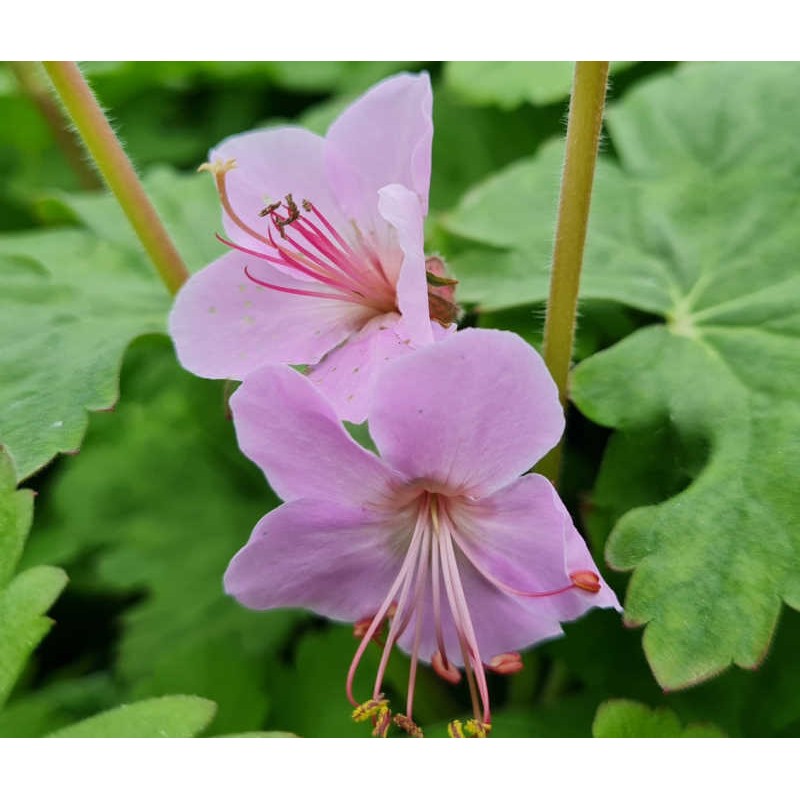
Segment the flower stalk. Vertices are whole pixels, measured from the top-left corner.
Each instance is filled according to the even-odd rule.
[[[591,195],[604,109],[609,62],[576,62],[568,119],[565,162],[562,177],[549,295],[544,333],[543,357],[557,385],[561,407],[566,407],[568,377],[572,355],[580,276],[590,208]],[[560,468],[562,446],[560,442],[537,466],[535,470],[556,481]]]
[[[105,181],[116,198],[168,290],[174,294],[190,275],[141,184],[131,163],[98,103],[92,91],[75,62],[42,62],[59,97]]]
[[[49,128],[56,144],[78,180],[82,188],[92,190],[102,188],[102,182],[86,159],[77,137],[69,127],[69,123],[61,108],[52,96],[43,73],[37,62],[8,62],[9,67],[22,91],[36,107],[42,118]]]

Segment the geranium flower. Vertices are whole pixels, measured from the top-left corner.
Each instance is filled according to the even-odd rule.
[[[452,329],[457,309],[441,289],[451,282],[433,267],[427,272],[423,246],[423,224],[428,205],[432,133],[430,78],[426,75],[401,74],[378,84],[341,114],[324,138],[299,127],[283,127],[230,137],[210,152],[210,163],[201,167],[214,175],[221,202],[229,252],[192,277],[179,293],[168,325],[183,367],[203,377],[240,379],[265,363],[315,365],[309,376],[332,401],[340,418],[360,422],[365,418],[376,367],[395,356],[432,342]]]
[[[261,518],[245,547],[234,557],[225,575],[225,590],[251,609],[301,606],[337,620],[354,622],[361,639],[345,684],[357,719],[372,719],[377,733],[384,734],[392,722],[415,735],[420,732],[413,720],[414,685],[419,661],[430,662],[441,677],[456,682],[463,668],[472,691],[474,719],[451,724],[452,735],[485,735],[491,721],[485,669],[512,673],[522,666],[518,650],[562,633],[561,621],[572,620],[594,606],[619,608],[614,594],[602,581],[584,543],[550,482],[538,474],[522,474],[556,444],[565,426],[556,388],[540,356],[514,333],[484,330],[467,330],[387,364],[377,377],[368,427],[381,457],[354,443],[338,420],[335,409],[307,379],[289,367],[266,367],[250,375],[230,399],[240,447],[261,469],[285,504]],[[406,709],[393,717],[381,688],[390,652],[395,644],[411,655]],[[386,638],[372,696],[361,703],[352,693],[353,675],[370,640]]]

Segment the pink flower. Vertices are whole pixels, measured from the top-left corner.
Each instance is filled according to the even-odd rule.
[[[191,278],[178,295],[169,323],[180,361],[186,369],[204,377],[240,379],[266,363],[315,365],[309,376],[332,401],[340,418],[359,422],[364,420],[377,367],[395,356],[432,342],[451,330],[456,310],[435,287],[429,304],[423,236],[430,177],[432,130],[430,80],[425,73],[415,76],[403,74],[380,83],[347,109],[331,126],[325,138],[295,126],[258,131],[228,138],[209,154],[211,162],[201,168],[213,172],[222,203],[228,253]]]
[[[225,590],[251,609],[302,606],[337,620],[354,622],[361,637],[346,684],[356,719],[372,719],[377,733],[384,734],[392,721],[413,734],[419,732],[413,720],[413,696],[418,661],[429,662],[445,680],[458,681],[463,666],[472,691],[474,720],[451,725],[453,735],[484,735],[491,723],[485,669],[508,673],[522,667],[517,650],[561,634],[561,621],[572,620],[594,606],[619,608],[615,596],[598,575],[590,554],[550,482],[538,474],[522,474],[556,444],[565,426],[555,386],[538,354],[514,333],[474,329],[461,332],[432,347],[421,349],[383,367],[375,383],[369,426],[381,458],[357,445],[344,430],[333,407],[306,378],[287,367],[267,367],[250,375],[230,399],[240,447],[263,471],[285,504],[261,518],[246,546],[233,558],[225,577]],[[390,652],[395,644],[412,656],[405,713],[392,716],[380,689]],[[383,635],[387,638],[371,698],[360,704],[352,694],[353,677],[366,646]]]

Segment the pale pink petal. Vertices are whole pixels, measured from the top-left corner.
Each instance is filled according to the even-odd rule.
[[[264,280],[302,289],[326,288],[293,281],[263,262],[234,251],[223,256],[195,275],[181,288],[169,317],[169,331],[174,341],[180,362],[186,369],[202,377],[240,379],[264,363],[284,363],[303,364],[316,363],[323,355],[360,328],[368,314],[362,306],[341,301],[289,294],[261,287],[249,280],[244,271],[245,266]]]
[[[525,475],[489,497],[478,500],[463,498],[450,502],[440,523],[453,533],[460,578],[482,659],[487,663],[493,656],[526,648],[562,633],[561,623],[575,619],[593,608],[620,607],[613,593],[601,578],[601,591],[594,593],[574,588],[549,597],[527,598],[499,589],[498,583],[526,592],[547,592],[571,586],[570,573],[575,570],[589,570],[600,575],[586,547],[551,484],[540,475]],[[440,591],[442,624],[448,659],[461,666],[463,660],[446,594],[443,587]],[[437,647],[431,590],[426,595],[420,654],[428,661]],[[407,652],[413,648],[414,631],[412,622],[399,643]],[[459,541],[465,547],[459,551]]]
[[[250,608],[304,607],[338,620],[355,621],[373,613],[381,604],[402,563],[402,556],[392,544],[391,539],[396,522],[367,509],[340,505],[329,501],[302,499],[285,504],[262,518],[255,528],[248,543],[233,559],[225,575],[225,591]]]
[[[414,347],[399,315],[394,312],[373,318],[360,330],[339,347],[326,355],[308,374],[310,380],[317,386],[333,405],[338,417],[358,424],[366,419],[371,402],[374,383],[378,372],[392,359],[413,352]]]
[[[403,185],[393,184],[381,189],[379,193],[379,212],[394,229],[397,242],[404,256],[397,281],[397,306],[402,315],[407,331],[414,342],[419,345],[431,343],[433,338],[431,329],[424,247],[424,213],[417,196]]]
[[[230,402],[240,449],[263,470],[272,488],[284,500],[303,498],[324,499],[352,506],[384,500],[396,481],[390,469],[372,453],[362,448],[349,437],[330,404],[306,377],[289,367],[278,365],[265,367],[249,375],[233,395]]]
[[[558,442],[565,422],[554,384],[540,356],[517,335],[503,331],[467,329],[388,364],[376,381],[370,418],[370,433],[385,461],[410,478],[423,478],[453,494],[484,496],[511,482],[535,463]]]
[[[402,74],[387,79],[375,86],[341,114],[328,131],[326,139],[333,147],[338,162],[337,173],[341,168],[341,162],[347,162],[358,175],[361,194],[372,197],[373,208],[380,188],[397,182],[415,192],[421,205],[423,215],[427,214],[431,164],[431,151],[433,131],[432,112],[432,94],[429,76],[425,72],[418,75]],[[348,207],[347,197],[340,197],[340,201],[349,213],[360,218],[361,214]],[[348,195],[353,196],[352,185],[348,190]]]
[[[280,127],[232,136],[222,142],[210,152],[210,161],[235,159],[236,167],[226,173],[225,178],[229,198],[234,211],[247,226],[264,237],[267,231],[267,221],[258,214],[269,203],[283,200],[290,193],[298,206],[304,198],[314,203],[335,226],[344,228],[345,220],[342,216],[329,184],[325,166],[325,142],[323,138],[305,129],[294,127]],[[226,232],[233,241],[253,248],[254,240],[224,213],[223,217]],[[341,167],[346,175],[347,165]]]
[[[571,585],[570,573],[585,570],[600,574],[560,498],[551,483],[541,475],[529,474],[521,477],[508,486],[485,498],[452,504],[451,517],[458,541],[463,542],[465,555],[474,563],[478,571],[516,590],[528,592],[547,592]],[[613,593],[601,579],[601,590],[596,593],[575,589],[544,598],[518,598],[523,607],[560,621],[572,620],[592,607],[620,607]]]

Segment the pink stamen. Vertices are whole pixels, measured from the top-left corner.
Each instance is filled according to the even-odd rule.
[[[345,251],[337,249],[325,235],[309,220],[300,217],[291,223],[292,228],[306,239],[330,264],[321,259],[284,231],[283,238],[290,243],[305,257],[320,268],[330,268],[350,280],[357,286],[365,290],[364,295],[394,295],[394,288],[385,278],[382,271],[377,276],[375,270],[364,266],[360,257],[348,246]],[[314,230],[309,230],[307,226],[312,226]]]
[[[248,279],[260,286],[290,294],[328,299],[340,300],[348,302],[352,302],[352,298],[345,295],[319,292],[308,290],[304,290],[282,286],[263,281],[257,278],[250,273],[248,267],[244,266],[244,272]]]
[[[313,278],[334,288],[341,289],[345,291],[354,291],[344,284],[343,284],[312,271],[300,265],[289,264],[285,259],[279,259],[242,246],[234,242],[227,240],[218,234],[214,234],[218,241],[227,246],[254,257],[278,266],[288,266],[304,273]]]
[[[432,592],[432,596],[434,619],[434,627],[438,648],[437,654],[441,660],[442,666],[447,671],[451,666],[448,661],[444,639],[441,614],[441,597],[439,555],[438,547],[434,546],[431,552]]]
[[[397,612],[391,623],[377,673],[374,688],[373,696],[380,694],[381,686],[392,648],[411,618],[414,607],[406,611],[406,602],[411,585],[414,580],[415,573],[419,574],[421,567],[419,556],[424,549],[423,544],[428,541],[428,513],[428,501],[427,496],[418,514],[414,533],[407,558],[408,566],[397,604]]]
[[[341,248],[355,257],[355,254],[347,243],[334,227],[314,204],[305,199],[302,204],[305,210],[315,215]],[[307,224],[313,224],[309,220]]]
[[[415,630],[411,656],[411,662],[409,670],[409,679],[407,691],[407,706],[406,715],[410,720],[413,716],[413,705],[421,635],[422,629],[424,599],[428,569],[428,560],[426,556],[430,549],[430,541],[431,535],[430,528],[426,525],[422,547],[423,555],[420,561],[417,576],[417,583],[414,600],[415,616]]]
[[[312,243],[329,258],[338,262],[344,257],[345,264],[352,265],[358,279],[372,282],[377,291],[387,291],[394,292],[394,287],[385,274],[380,260],[371,248],[366,247],[363,239],[359,238],[360,249],[364,252],[360,256],[335,230],[324,218],[317,209],[309,204],[313,212],[324,221],[328,230],[342,250],[336,249],[321,229],[306,217],[299,219],[296,225],[307,226],[316,235]],[[311,241],[310,235],[303,229],[305,236]],[[364,255],[371,264],[364,264]]]
[[[346,683],[346,691],[348,699],[355,708],[360,704],[353,698],[353,681],[363,654],[377,629],[387,615],[387,611],[392,604],[397,593],[406,578],[412,558],[416,561],[418,546],[418,542],[421,535],[421,530],[418,519],[410,544],[402,565],[385,599],[366,632],[359,645],[349,668]],[[397,615],[396,613],[393,622]]]
[[[286,267],[302,272],[317,280],[323,280],[323,276],[336,280],[341,277],[321,263],[315,264],[299,252],[294,253],[275,241],[271,230],[268,230],[268,238],[271,246],[280,253],[281,257],[280,264]],[[348,290],[360,295],[361,293],[352,288],[352,284],[345,286]],[[283,237],[292,244],[292,240],[285,236]]]
[[[291,245],[297,252],[292,252],[285,247],[277,243],[273,244],[285,258],[293,263],[303,263],[300,259],[301,255],[308,262],[319,269],[325,274],[334,275],[337,268],[339,272],[343,273],[351,280],[354,276],[339,264],[334,262],[334,270],[321,259],[298,242],[286,232],[282,238]],[[270,232],[270,238],[274,243],[274,239]]]
[[[461,644],[467,678],[471,680],[470,667],[474,670],[474,676],[477,683],[483,712],[482,716],[476,706],[475,710],[476,719],[482,717],[484,723],[490,724],[491,718],[489,704],[488,687],[471,618],[459,574],[453,547],[452,532],[445,524],[444,516],[440,521],[444,533],[439,537],[446,592]],[[476,699],[473,695],[473,703],[477,706]]]
[[[599,591],[600,585],[599,577],[595,573],[588,571],[578,571],[570,574],[571,583],[558,589],[539,591],[522,590],[512,587],[496,578],[483,567],[472,549],[461,535],[456,532],[455,525],[453,525],[452,534],[455,541],[477,571],[488,581],[497,588],[506,593],[527,598],[545,598],[559,595],[574,589],[579,589],[595,593]]]

